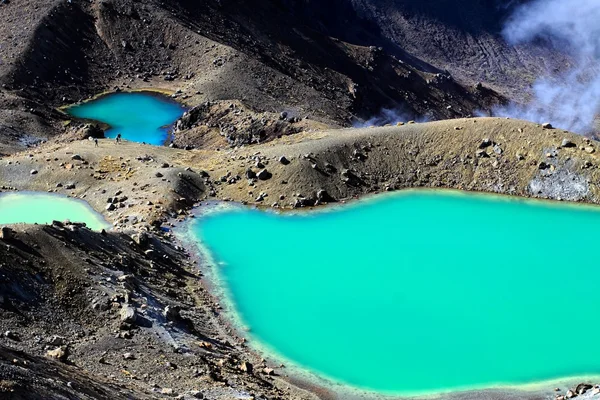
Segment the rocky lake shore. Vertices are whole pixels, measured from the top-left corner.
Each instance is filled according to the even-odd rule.
[[[98,148],[86,138],[66,135],[24,152],[0,158],[0,188],[4,191],[35,191],[54,192],[85,200],[115,227],[107,232],[94,232],[77,224],[58,222],[44,226],[13,226],[3,230],[0,249],[0,286],[1,376],[0,390],[13,398],[27,398],[31,379],[37,392],[51,396],[87,398],[228,398],[257,398],[282,399],[339,398],[339,392],[295,378],[274,359],[265,360],[228,324],[219,299],[214,297],[193,254],[173,234],[170,229],[207,201],[233,201],[252,206],[292,209],[339,203],[369,194],[411,188],[446,188],[598,204],[598,143],[567,132],[522,121],[480,118],[386,127],[309,132],[276,139],[265,144],[213,150],[187,150],[100,139]],[[508,389],[451,394],[452,398],[532,398],[555,398],[578,388],[562,386],[557,395],[551,386],[530,392]],[[44,378],[42,371],[54,371],[51,378]]]

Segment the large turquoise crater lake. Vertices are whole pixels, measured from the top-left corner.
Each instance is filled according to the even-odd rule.
[[[107,138],[115,138],[118,133],[122,133],[122,138],[131,141],[156,145],[166,144],[169,134],[169,129],[178,118],[186,111],[185,107],[169,98],[158,93],[144,92],[137,92],[133,93],[117,93],[106,95],[96,99],[69,107],[65,111],[69,114],[78,118],[95,120],[108,124],[111,128],[104,133]]]
[[[595,258],[600,214],[597,208],[441,191],[407,191],[320,211],[297,214],[280,214],[230,206],[190,222],[190,231],[216,264],[217,284],[223,289],[237,322],[247,329],[255,345],[320,376],[352,387],[389,394],[415,394],[522,384],[600,373],[598,340],[600,300],[595,284],[600,279],[600,262]]]

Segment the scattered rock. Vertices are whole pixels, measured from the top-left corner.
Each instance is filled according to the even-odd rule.
[[[328,193],[325,189],[319,189],[316,194],[316,197],[319,202],[330,202],[335,200],[328,194]]]
[[[358,177],[355,173],[348,169],[343,169],[341,172],[341,178],[344,183],[351,184],[351,185],[360,183],[360,181]]]
[[[19,341],[19,336],[13,331],[8,330],[4,333],[4,337],[5,337],[8,339],[15,341]]]
[[[584,151],[590,154],[594,153],[595,151],[594,147],[588,146],[584,148]]]
[[[135,356],[131,353],[128,352],[123,354],[123,358],[126,360],[134,360],[135,358]]]
[[[593,385],[585,383],[581,383],[576,386],[575,391],[576,394],[581,395],[593,388]]]
[[[489,158],[489,155],[485,149],[478,149],[476,152],[476,157],[479,158]]]
[[[13,238],[13,230],[7,227],[1,227],[0,230],[0,239],[3,240],[9,240]]]
[[[484,149],[492,145],[494,143],[488,138],[484,138],[480,144],[479,147],[479,149]]]
[[[68,355],[68,350],[66,346],[61,346],[55,349],[46,352],[47,357],[61,361],[65,361],[67,359]]]
[[[32,169],[30,172],[31,175],[35,175],[39,173],[38,172],[36,169]]]
[[[290,164],[290,162],[285,156],[281,156],[279,159],[279,162],[284,165],[286,165]]]
[[[331,173],[335,173],[337,170],[335,166],[329,163],[325,163],[324,165],[325,169],[326,172]]]
[[[139,246],[143,248],[147,247],[149,243],[149,239],[148,234],[144,232],[141,232],[132,236],[133,239]]]
[[[245,175],[247,179],[256,179],[257,175],[256,174],[252,169],[248,168],[246,171]]]
[[[66,339],[63,337],[57,335],[53,335],[48,341],[48,344],[55,346],[61,346],[66,345]]]
[[[133,275],[129,274],[125,274],[118,277],[117,280],[119,282],[130,282],[130,284],[133,280]]]
[[[562,140],[561,145],[560,147],[565,148],[569,148],[576,147],[576,144],[566,138]]]
[[[164,175],[160,172],[156,172],[155,175],[155,177],[160,178],[162,178]]]
[[[172,321],[176,321],[181,319],[180,311],[179,307],[167,305],[163,311],[163,315],[167,320]]]
[[[134,307],[129,305],[125,305],[121,308],[120,313],[120,318],[122,322],[133,324],[135,323],[137,319],[137,315],[136,311]]]
[[[263,170],[259,171],[257,175],[256,175],[258,179],[263,180],[267,180],[271,178],[272,176],[272,174],[266,169],[261,169]]]
[[[167,369],[174,370],[178,368],[177,365],[169,361],[168,360],[165,364],[165,366]]]
[[[253,372],[253,366],[250,362],[246,361],[245,361],[241,363],[240,368],[243,371],[250,374]]]
[[[542,123],[542,128],[545,129],[554,129],[552,125],[553,124],[548,123],[544,123],[543,125]]]
[[[175,391],[171,388],[164,388],[162,389],[161,389],[160,393],[164,395],[172,396],[176,396],[176,395]]]
[[[550,168],[550,165],[548,163],[544,162],[540,162],[538,165],[538,167],[540,170],[544,170]]]
[[[360,161],[364,161],[367,159],[366,155],[362,153],[356,149],[355,149],[352,154],[354,159],[356,159]]]

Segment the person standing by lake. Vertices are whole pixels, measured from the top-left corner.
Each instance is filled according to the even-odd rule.
[[[120,143],[121,141],[122,136],[121,133],[118,133],[116,137],[116,144]]]

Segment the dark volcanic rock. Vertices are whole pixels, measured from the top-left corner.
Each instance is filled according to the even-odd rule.
[[[267,180],[271,178],[272,176],[272,175],[268,170],[264,169],[263,169],[256,174],[256,175],[258,179],[263,180]]]

